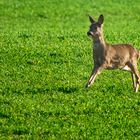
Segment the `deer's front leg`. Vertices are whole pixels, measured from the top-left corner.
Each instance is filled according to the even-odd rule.
[[[94,82],[96,77],[97,77],[98,73],[99,75],[103,69],[103,67],[94,67],[92,71],[91,75],[86,85],[86,87],[90,87]]]

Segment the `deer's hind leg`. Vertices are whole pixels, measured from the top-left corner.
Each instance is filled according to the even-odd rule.
[[[126,64],[124,68],[123,69],[123,70],[128,71],[132,72],[131,73],[131,74],[133,85],[134,90],[136,87],[136,80],[135,75],[132,71],[132,67],[131,69],[132,65],[131,67],[129,63],[127,66]]]
[[[133,83],[133,87],[135,90],[136,86],[136,80],[135,75],[132,71],[131,74]]]
[[[137,92],[138,92],[140,81],[140,76],[137,65],[137,61],[135,61],[137,60],[133,61],[133,63],[130,63],[128,64],[131,69],[133,82],[134,88],[136,93]]]

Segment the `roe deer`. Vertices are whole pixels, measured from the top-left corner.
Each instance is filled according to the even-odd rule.
[[[86,86],[87,87],[89,87],[94,83],[96,76],[102,72],[102,70],[106,69],[110,70],[115,69],[120,69],[130,71],[132,76],[133,85],[135,92],[138,92],[138,90],[140,82],[140,77],[139,72],[137,66],[137,62],[140,56],[140,51],[139,51],[128,44],[122,44],[110,45],[105,42],[103,34],[103,28],[104,16],[102,15],[100,15],[97,22],[90,16],[89,17],[91,24],[89,31],[88,30],[87,35],[91,37],[93,41],[93,51],[94,67],[92,71],[91,75]]]

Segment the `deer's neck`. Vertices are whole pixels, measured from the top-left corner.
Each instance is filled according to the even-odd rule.
[[[94,39],[93,43],[95,47],[101,46],[100,47],[106,48],[106,44],[104,38],[103,31],[102,31],[100,36]]]

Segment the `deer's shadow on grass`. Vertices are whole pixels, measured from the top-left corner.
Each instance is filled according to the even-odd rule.
[[[56,90],[59,92],[66,93],[64,94],[69,94],[74,93],[79,91],[79,88],[77,87],[60,87]]]
[[[0,116],[1,120],[3,118],[9,118],[9,115],[5,114],[1,112],[0,111]]]
[[[11,93],[14,93],[14,95],[18,95],[29,94],[34,94],[32,95],[37,94],[45,94],[49,93],[53,94],[54,93],[58,93],[71,94],[79,91],[81,89],[77,86],[60,86],[56,87],[50,86],[46,85],[48,86],[42,86],[41,88],[39,87],[40,88],[34,87],[29,87],[25,89],[21,90],[22,89],[16,89],[14,88],[9,91],[3,91],[2,94],[3,95]]]

